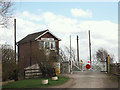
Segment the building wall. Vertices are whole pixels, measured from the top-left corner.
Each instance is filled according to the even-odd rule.
[[[58,55],[59,53],[59,41],[56,41],[56,48]]]
[[[29,59],[31,59],[27,56],[30,56],[30,51],[29,47],[30,49],[30,44],[28,43],[23,43],[25,44],[20,44],[18,47],[18,60],[19,68],[22,69],[26,66],[28,66],[30,62]]]
[[[24,68],[29,66],[37,62],[34,61],[34,58],[32,57],[35,50],[38,46],[38,42],[37,41],[35,42],[30,42],[22,44],[21,43],[18,47],[18,58],[19,68]]]

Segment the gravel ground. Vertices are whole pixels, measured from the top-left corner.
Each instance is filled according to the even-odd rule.
[[[66,83],[62,85],[58,86],[50,87],[53,88],[118,88],[118,82],[114,82],[110,80],[106,74],[107,73],[101,72],[73,72],[73,74],[64,74],[64,76],[66,76],[70,77],[70,80]]]

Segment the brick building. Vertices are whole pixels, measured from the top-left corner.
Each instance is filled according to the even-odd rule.
[[[31,34],[28,35],[21,40],[17,43],[18,45],[18,60],[19,68],[22,69],[23,69],[32,65],[36,64],[36,63],[33,57],[32,58],[32,53],[36,52],[35,51],[35,49],[41,48],[45,48],[49,50],[49,51],[56,52],[57,55],[59,52],[59,41],[60,41],[62,40],[57,37],[52,33],[48,30],[45,30],[43,31]]]

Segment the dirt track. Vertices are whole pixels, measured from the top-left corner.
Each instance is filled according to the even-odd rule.
[[[114,82],[110,80],[109,79],[107,75],[103,72],[75,72],[72,74],[65,74],[65,76],[69,76],[71,79],[66,83],[62,85],[58,86],[51,87],[54,88],[118,88],[118,82]]]

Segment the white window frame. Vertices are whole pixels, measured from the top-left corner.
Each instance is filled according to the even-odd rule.
[[[44,42],[43,46],[44,45],[43,47],[45,48],[45,42],[49,42],[49,49],[52,50],[56,50],[56,40],[55,42],[54,38],[41,38],[42,42],[43,40]],[[53,41],[55,45],[54,44],[53,48],[51,48],[51,44]]]
[[[56,50],[56,43],[57,42],[53,41],[51,42],[50,43],[50,49],[52,50]],[[51,47],[52,43],[54,43],[53,46],[53,48]]]

